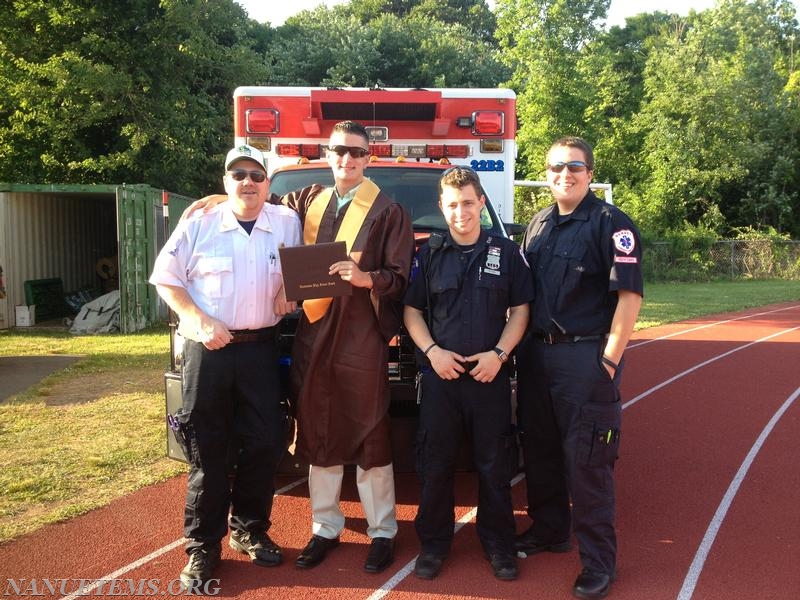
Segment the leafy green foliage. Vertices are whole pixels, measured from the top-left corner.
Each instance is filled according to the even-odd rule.
[[[445,21],[438,18],[429,3],[422,3],[409,9],[393,10],[391,1],[339,6],[329,9],[321,6],[313,11],[304,11],[289,19],[286,25],[278,29],[276,42],[267,54],[267,62],[273,65],[273,83],[283,85],[387,87],[494,87],[510,74],[497,59],[483,27],[492,27],[492,20]],[[445,3],[437,9],[443,19],[454,10]]]
[[[676,35],[650,55],[645,71],[646,103],[633,122],[643,141],[643,161],[650,172],[641,180],[632,209],[650,228],[660,231],[688,222],[697,223],[710,208],[717,206],[730,225],[750,223],[787,227],[799,196],[789,187],[793,174],[786,164],[797,161],[797,149],[790,141],[796,134],[796,115],[792,114],[788,96],[783,93],[787,77],[780,71],[782,22],[774,2],[727,0],[714,10],[699,14],[684,36]]]
[[[0,15],[0,132],[0,180],[27,183],[146,183],[192,195],[215,189],[223,153],[230,144],[231,94],[240,81],[266,80],[268,71],[252,50],[248,34],[252,26],[239,6],[227,0],[132,0],[124,2],[76,0],[52,1],[15,2]],[[25,30],[37,32],[32,36],[15,35]]]
[[[635,218],[644,230],[661,236],[685,226],[709,228],[717,235],[726,235],[732,227],[750,224],[800,234],[798,178],[798,75],[794,71],[794,40],[798,30],[792,5],[784,0],[724,0],[712,9],[683,18],[660,13],[629,18],[625,27],[603,31],[596,26],[605,14],[606,2],[561,2],[557,0],[498,1],[498,38],[504,58],[515,72],[508,83],[518,91],[521,157],[517,176],[528,179],[542,179],[544,156],[552,140],[563,135],[580,135],[594,145],[598,161],[594,179],[615,184],[614,200]],[[530,213],[529,206],[517,207],[519,213]]]
[[[539,179],[543,173],[545,155],[552,140],[565,135],[585,135],[583,115],[593,99],[589,82],[576,67],[585,46],[598,32],[597,20],[605,17],[610,0],[499,0],[496,5],[498,23],[497,34],[503,59],[514,72],[509,83],[518,93],[518,110],[520,125],[518,137],[522,158],[517,172],[525,179]]]
[[[597,158],[594,180],[613,183],[615,200],[649,235],[663,236],[687,227],[708,229],[719,237],[745,226],[800,236],[800,76],[795,57],[800,36],[794,8],[788,0],[720,0],[714,8],[682,18],[662,12],[629,17],[624,27],[603,28],[609,0],[497,0],[494,14],[483,0],[362,0],[300,12],[280,28],[254,22],[231,0],[13,0],[0,5],[0,181],[27,183],[145,183],[192,196],[220,190],[220,162],[231,142],[232,92],[239,85],[406,87],[494,87],[504,83],[516,90],[519,122],[517,179],[542,179],[545,154],[553,138],[578,134],[594,145]],[[547,194],[516,190],[516,213],[524,217],[549,200]]]

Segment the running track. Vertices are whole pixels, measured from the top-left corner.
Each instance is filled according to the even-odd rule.
[[[617,464],[619,559],[618,578],[610,597],[619,600],[697,599],[710,600],[796,599],[800,593],[800,306],[797,301],[639,331],[629,345],[623,386],[624,418],[621,457]],[[451,554],[439,579],[427,582],[416,579],[411,572],[418,547],[412,524],[418,492],[415,474],[397,474],[399,532],[395,564],[382,574],[370,576],[361,570],[368,543],[351,473],[347,475],[342,504],[348,520],[341,544],[320,567],[306,571],[297,570],[292,563],[310,535],[310,512],[305,481],[281,476],[270,535],[285,549],[286,564],[272,569],[256,567],[224,545],[219,597],[316,599],[320,596],[347,599],[517,598],[554,599],[571,598],[571,587],[579,568],[577,553],[539,555],[520,561],[520,578],[514,582],[497,582],[481,553],[474,528],[475,476],[459,473],[456,493],[458,529]],[[147,488],[79,518],[41,530],[0,547],[0,595],[16,595],[7,580],[82,579],[160,580],[157,593],[145,586],[145,593],[165,595],[185,563],[181,540],[181,516],[185,476]],[[513,485],[519,529],[526,527],[524,485]],[[67,598],[75,597],[76,584],[67,583]],[[64,595],[40,588],[46,597],[60,598]],[[98,594],[87,582],[85,593]]]

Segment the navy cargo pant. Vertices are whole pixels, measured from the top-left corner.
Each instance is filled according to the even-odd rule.
[[[528,338],[519,349],[518,412],[527,484],[528,512],[537,538],[554,542],[569,539],[571,528],[578,541],[581,560],[584,567],[610,575],[615,573],[617,546],[614,524],[615,514],[615,496],[613,468],[618,452],[621,421],[621,405],[617,384],[620,372],[613,381],[601,363],[602,341],[568,342],[549,345],[540,340]]]
[[[231,529],[260,533],[268,530],[274,491],[274,473],[285,451],[284,410],[281,401],[277,347],[273,340],[230,344],[219,350],[208,350],[202,344],[187,340],[184,349],[182,421],[187,425],[192,451],[184,518],[184,536],[188,538],[187,551],[195,547],[218,544],[227,532],[229,509]],[[231,480],[229,455],[235,454],[235,470]]]
[[[470,444],[474,464],[479,480],[478,511],[476,521],[478,535],[486,554],[513,554],[514,520],[510,494],[510,480],[515,470],[516,444],[511,428],[511,409],[510,382],[504,367],[492,383],[480,383],[466,375],[457,380],[443,380],[432,370],[425,371],[421,382],[422,394],[417,441],[417,468],[421,483],[421,498],[415,524],[423,551],[446,556],[453,540],[455,519],[454,478],[459,448],[465,434]]]

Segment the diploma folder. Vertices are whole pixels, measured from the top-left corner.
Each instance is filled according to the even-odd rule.
[[[329,266],[338,261],[349,260],[346,251],[346,245],[344,241],[279,248],[280,257],[285,293],[287,300],[297,301],[312,298],[318,298],[351,295],[352,289],[350,282],[342,280],[339,274],[329,275]]]

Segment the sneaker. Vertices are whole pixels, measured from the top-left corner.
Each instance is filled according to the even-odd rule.
[[[282,552],[279,546],[273,542],[265,532],[256,533],[244,531],[234,530],[230,533],[229,546],[234,550],[240,553],[249,555],[253,563],[260,566],[278,566],[283,560]]]
[[[180,580],[186,589],[196,589],[202,586],[212,578],[213,572],[220,562],[221,550],[219,545],[207,546],[195,547],[188,551],[189,557],[187,564],[180,574]]]

